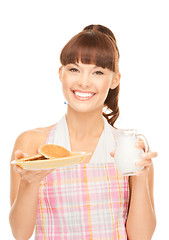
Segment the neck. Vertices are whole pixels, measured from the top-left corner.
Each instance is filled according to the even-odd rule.
[[[104,128],[104,122],[102,114],[102,110],[88,113],[83,113],[77,112],[73,110],[68,107],[67,113],[66,115],[66,119],[70,135],[73,136],[77,139],[84,139],[90,137],[95,137],[100,136]]]

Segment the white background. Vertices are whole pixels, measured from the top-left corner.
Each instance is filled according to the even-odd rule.
[[[157,220],[157,227],[152,240],[167,239],[168,234],[169,194],[167,194],[168,184],[168,131],[169,116],[168,111],[169,94],[168,89],[169,75],[168,70],[169,42],[168,25],[169,19],[167,1],[146,0],[138,1],[133,0],[99,1],[57,1],[31,0],[27,1],[21,0],[5,0],[0,2],[0,85],[0,102],[1,106],[0,129],[1,162],[0,185],[1,194],[0,201],[0,232],[4,240],[13,239],[8,221],[8,215],[10,210],[9,193],[9,185],[10,181],[9,168],[10,157],[14,143],[18,135],[25,130],[52,125],[59,120],[66,110],[58,76],[59,60],[59,55],[62,48],[72,36],[81,31],[88,24],[101,24],[110,28],[115,34],[120,52],[120,71],[122,75],[121,83],[120,102],[121,114],[115,127],[124,128],[136,128],[147,137],[152,150],[158,151],[159,156],[154,160],[155,176],[155,184],[154,191]]]

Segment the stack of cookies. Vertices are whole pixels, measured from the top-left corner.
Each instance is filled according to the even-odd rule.
[[[47,145],[43,145],[39,147],[39,154],[33,155],[34,156],[29,156],[25,158],[19,159],[16,160],[18,161],[29,161],[44,160],[56,158],[62,158],[71,156],[71,152],[69,151],[65,148],[64,147],[53,144],[45,144]]]

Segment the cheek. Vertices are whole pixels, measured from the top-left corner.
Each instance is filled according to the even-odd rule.
[[[100,89],[100,93],[102,98],[102,100],[104,103],[108,95],[110,87],[111,87],[110,82],[111,81],[107,81],[107,78],[104,82],[104,84],[101,84],[99,88]]]
[[[100,84],[99,88],[101,93],[105,95],[107,95],[110,88],[110,86],[111,86],[109,81],[104,81],[104,85],[103,83],[101,84]]]
[[[68,82],[64,80],[63,82],[62,80],[62,87],[63,89],[67,89],[68,87]]]
[[[69,99],[70,90],[70,86],[69,88],[68,83],[64,82],[62,84],[62,88],[63,94],[67,100],[68,97]]]
[[[71,79],[70,78],[65,75],[67,74],[63,75],[62,82],[62,88],[65,89],[66,89],[70,87]]]
[[[66,73],[65,72],[62,78],[62,84],[64,88],[70,88],[74,83],[76,79],[74,75],[73,77],[72,74]]]

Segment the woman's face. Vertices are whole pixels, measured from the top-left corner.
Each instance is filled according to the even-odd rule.
[[[120,74],[116,74],[112,71],[106,68],[99,67],[91,64],[75,63],[77,64],[67,64],[66,66],[62,66],[59,70],[59,76],[62,83],[62,87],[64,96],[68,103],[68,106],[79,112],[89,112],[93,111],[97,109],[102,111],[103,106],[109,90],[109,88],[115,88],[119,84],[120,78]]]

